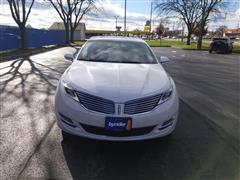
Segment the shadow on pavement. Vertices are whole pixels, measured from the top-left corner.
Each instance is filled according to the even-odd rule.
[[[38,63],[31,60],[30,57],[21,58],[14,61],[8,66],[1,69],[8,69],[0,75],[1,81],[0,88],[1,94],[1,100],[6,100],[9,96],[13,96],[19,100],[22,100],[23,104],[30,108],[30,103],[33,94],[40,93],[45,95],[44,102],[45,105],[49,105],[49,96],[54,94],[56,87],[57,82],[61,73],[60,71],[51,68]],[[58,74],[58,76],[55,75]],[[14,111],[14,109],[11,110]],[[12,115],[12,113],[9,114]]]
[[[54,123],[53,108],[53,100],[58,80],[64,70],[68,64],[61,61],[56,66],[56,59],[53,61],[45,60],[41,55],[36,57],[25,57],[19,58],[13,61],[1,63],[0,66],[0,114],[1,118],[0,122],[1,146],[0,158],[3,169],[2,173],[3,177],[18,176],[15,174],[22,171],[29,158],[37,146],[41,141],[41,139]]]
[[[163,140],[156,140],[140,142],[103,142],[91,140],[83,139],[80,138],[73,141],[69,142],[62,141],[62,146],[65,157],[67,161],[68,166],[74,179],[96,178],[101,179],[148,179],[154,175],[146,171],[149,168],[146,166],[152,166],[152,160],[145,157],[146,154],[151,153],[151,149],[157,144],[165,146],[159,153],[165,149],[168,145],[167,139]],[[144,162],[143,164],[140,162]]]
[[[158,139],[138,142],[105,142],[73,137],[75,138],[71,141],[62,141],[61,143],[64,155],[69,169],[72,175],[73,179],[158,179],[232,179],[239,177],[238,166],[239,168],[239,157],[222,138],[217,135],[209,124],[205,123],[206,119],[195,112],[189,107],[181,101],[179,122],[175,131],[172,136]]]

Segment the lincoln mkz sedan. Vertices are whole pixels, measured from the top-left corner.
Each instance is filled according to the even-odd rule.
[[[157,59],[150,47],[141,39],[122,37],[95,37],[87,41],[75,55],[70,54],[66,54],[65,58],[72,61],[72,63],[63,74],[58,85],[55,98],[55,113],[59,127],[62,129],[63,138],[65,139],[76,135],[93,139],[115,141],[132,141],[156,138],[166,136],[172,133],[177,123],[179,104],[178,96],[174,82],[171,77],[167,74],[161,64],[167,61],[167,57],[162,57]]]

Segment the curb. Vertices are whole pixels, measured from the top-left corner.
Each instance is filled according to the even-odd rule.
[[[154,46],[148,45],[151,47],[173,47],[169,45],[158,45],[160,46],[156,45],[157,46],[153,45]]]
[[[202,51],[210,51],[207,49],[191,49],[183,48],[179,48],[185,50],[189,50]],[[233,51],[232,53],[240,54],[240,51]],[[216,53],[218,54],[222,54],[222,53]],[[223,55],[224,54],[226,53],[223,53]]]
[[[188,50],[201,51],[210,51],[207,49],[200,49],[186,48],[182,48],[174,46],[162,46],[158,45],[160,46],[149,46],[152,47],[170,47],[184,50]],[[234,51],[231,53],[236,54],[240,54],[240,51]]]
[[[37,48],[31,48],[24,50],[20,50],[16,52],[15,52],[16,50],[9,51],[5,52],[9,54],[5,55],[4,54],[6,53],[0,53],[0,62],[3,62],[19,58],[27,57],[28,56],[35,55],[40,53],[45,52],[56,49],[61,47],[65,47],[67,45],[55,45],[51,46],[45,46]],[[11,55],[11,53],[12,51],[14,55]],[[25,52],[26,51],[28,52]]]
[[[186,50],[190,50],[203,51],[210,51],[207,49],[198,49],[188,48],[190,49],[186,48],[182,48],[180,49]]]

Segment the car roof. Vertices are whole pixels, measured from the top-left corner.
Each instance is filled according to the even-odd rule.
[[[230,39],[227,37],[216,37],[212,39],[216,40],[214,39],[218,40],[222,40],[220,39],[225,40]]]
[[[94,40],[95,42],[95,40],[98,41],[104,40],[115,41],[119,41],[134,42],[140,42],[144,43],[146,42],[142,39],[138,38],[127,37],[121,36],[93,36],[95,37],[91,37],[88,41]]]

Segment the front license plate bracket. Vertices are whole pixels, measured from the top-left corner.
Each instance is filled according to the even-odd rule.
[[[132,119],[129,117],[106,117],[105,122],[105,129],[111,131],[131,131],[132,127]]]

